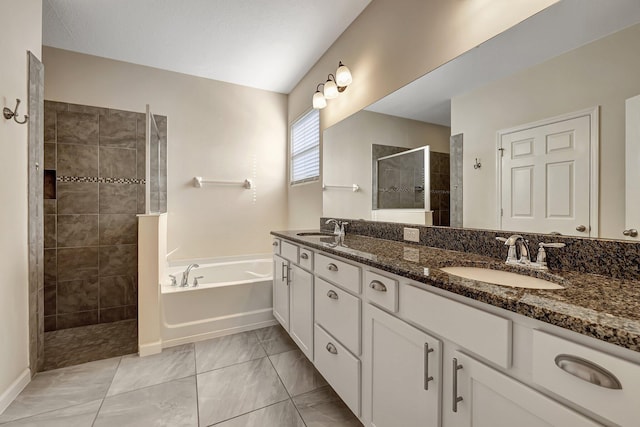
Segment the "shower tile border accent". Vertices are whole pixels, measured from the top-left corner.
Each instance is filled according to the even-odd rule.
[[[99,177],[89,177],[67,176],[56,176],[56,182],[66,182],[81,183],[105,183],[128,184],[146,184],[146,179],[130,178],[121,178]]]

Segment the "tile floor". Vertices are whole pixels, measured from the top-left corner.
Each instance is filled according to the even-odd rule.
[[[160,354],[143,358],[133,355],[107,359],[40,373],[32,381],[0,417],[2,427],[32,426],[37,427],[107,427],[146,426],[287,427],[360,427],[359,422],[279,325],[167,349]]]

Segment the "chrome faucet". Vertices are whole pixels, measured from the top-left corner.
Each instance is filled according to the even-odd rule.
[[[334,224],[334,230],[333,234],[340,237],[344,237],[345,235],[345,231],[344,226],[350,224],[347,222],[341,221],[334,219],[329,219],[324,223],[327,224]]]
[[[188,286],[188,282],[189,274],[192,268],[199,268],[199,265],[194,263],[195,264],[190,264],[183,273],[180,287],[184,287]]]
[[[546,259],[546,253],[544,248],[561,248],[566,245],[563,243],[546,243],[540,242],[536,262],[531,262],[528,242],[522,235],[513,235],[508,238],[496,237],[496,240],[503,242],[509,249],[506,261],[507,264],[514,264],[540,270],[544,270],[548,269]]]
[[[523,236],[515,234],[508,238],[496,237],[497,240],[504,242],[505,245],[509,247],[506,263],[509,264],[517,264],[526,265],[530,264],[529,248],[527,240],[525,240]]]

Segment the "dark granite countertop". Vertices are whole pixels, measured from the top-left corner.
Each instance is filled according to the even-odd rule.
[[[635,351],[640,352],[640,281],[618,279],[605,276],[567,271],[540,272],[518,267],[509,266],[493,258],[475,254],[446,250],[415,244],[349,234],[344,238],[344,246],[336,246],[334,236],[298,236],[298,231],[273,231],[272,235],[386,271],[485,303]],[[538,290],[506,287],[453,276],[439,269],[447,266],[478,266],[535,276],[563,285],[565,289],[553,290]]]

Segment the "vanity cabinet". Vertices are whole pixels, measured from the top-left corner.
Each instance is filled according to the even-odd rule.
[[[290,279],[290,314],[289,319],[290,327],[289,332],[292,338],[309,359],[313,361],[313,315],[314,311],[313,304],[313,278],[312,274],[304,270],[294,263],[289,271]]]
[[[455,351],[450,361],[450,367],[447,371],[451,376],[450,386],[446,388],[451,391],[449,402],[451,414],[447,419],[446,427],[525,427],[547,427],[551,426],[564,427],[572,426],[595,427],[600,425],[529,387],[495,370],[459,351]]]
[[[441,341],[371,305],[365,307],[365,320],[370,358],[368,362],[369,370],[366,374],[371,385],[364,393],[370,404],[369,427],[419,427],[426,426],[435,427],[440,425],[441,395]]]
[[[317,250],[312,251],[282,240],[279,255],[274,255],[274,315],[355,415],[368,427],[512,427],[635,426],[640,415],[637,397],[640,393],[640,365],[614,355],[617,349],[607,353],[607,344],[602,345],[577,334],[381,270]],[[608,388],[593,383],[593,372],[582,367],[595,365],[618,378],[622,389]],[[562,367],[557,362],[558,355],[571,355],[590,363]],[[306,253],[303,261],[296,256]],[[573,336],[580,344],[570,341]]]
[[[279,245],[280,255],[274,255],[273,286],[273,313],[275,317],[309,359],[313,361],[313,285],[314,279],[312,274],[297,265],[299,254],[305,253],[306,265],[313,260],[313,254],[309,251],[303,252],[298,246],[281,240]]]
[[[285,330],[289,331],[289,315],[290,297],[289,292],[289,270],[290,268],[289,261],[278,255],[274,255],[273,284],[273,312],[274,316],[283,327]]]

